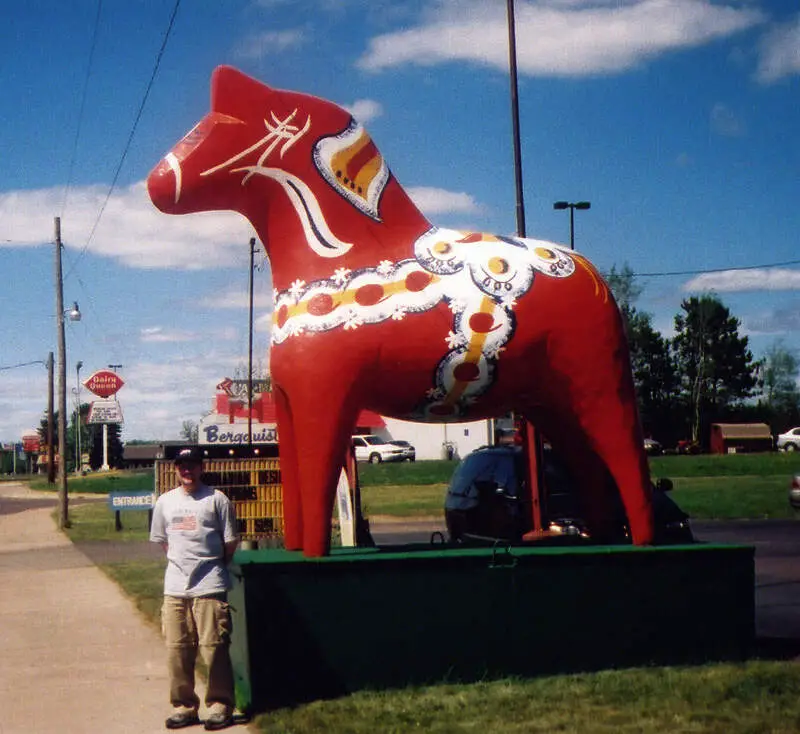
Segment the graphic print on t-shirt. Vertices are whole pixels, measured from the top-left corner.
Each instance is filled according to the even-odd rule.
[[[193,531],[197,529],[197,515],[192,513],[180,516],[174,516],[171,521],[170,525],[170,529],[174,531]]]

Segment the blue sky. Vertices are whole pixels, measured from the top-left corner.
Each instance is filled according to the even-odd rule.
[[[236,214],[162,215],[150,204],[143,183],[152,166],[208,111],[210,73],[218,64],[231,64],[272,86],[312,93],[346,106],[366,125],[393,171],[431,221],[443,226],[510,234],[516,230],[505,1],[501,0],[225,0],[104,0],[39,0],[5,6],[0,32],[4,58],[0,62],[0,255],[3,332],[0,368],[43,359],[56,348],[54,277],[54,217],[61,216],[65,303],[79,302],[84,320],[66,325],[68,388],[77,387],[76,361],[83,361],[82,378],[110,364],[121,364],[124,438],[176,439],[184,420],[197,420],[209,410],[216,383],[247,367],[249,224]],[[592,209],[575,213],[575,246],[604,270],[629,263],[645,290],[637,306],[653,314],[656,327],[667,336],[684,297],[714,291],[740,320],[757,358],[777,340],[800,350],[800,141],[800,13],[792,0],[595,0],[516,1],[520,117],[527,236],[569,243],[569,214],[552,208],[554,200],[591,200]],[[38,424],[46,405],[46,370],[39,364],[0,370],[0,441],[13,441]],[[271,294],[268,266],[256,272],[256,362],[268,353]]]

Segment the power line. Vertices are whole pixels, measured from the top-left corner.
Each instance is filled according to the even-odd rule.
[[[47,363],[45,360],[32,360],[34,361],[25,362],[13,365],[4,366],[0,366],[0,371],[4,371],[33,365],[38,364],[45,365],[46,367]]]
[[[697,275],[736,271],[744,271],[766,269],[796,265],[800,265],[800,260],[791,260],[782,262],[735,267],[717,268],[677,271],[652,272],[634,273],[632,274],[637,277],[657,277],[680,276]]]
[[[93,238],[106,207],[114,190],[134,137],[137,128],[153,85],[174,24],[181,0],[176,0],[173,8],[162,44],[157,55],[153,70],[140,104],[127,140],[107,194],[85,244],[72,267],[73,270],[87,250]],[[70,275],[70,270],[65,277]]]
[[[91,73],[96,45],[102,5],[102,0],[98,0],[97,9],[94,25],[88,63],[83,87],[77,125],[68,170],[67,180],[61,212],[63,217],[65,211],[71,186],[79,139],[83,120],[89,80]]]

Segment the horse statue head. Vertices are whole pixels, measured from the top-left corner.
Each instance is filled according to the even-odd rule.
[[[213,210],[234,210],[249,218],[269,254],[276,287],[282,289],[298,276],[307,279],[327,275],[332,262],[352,269],[372,264],[377,260],[395,260],[408,255],[409,244],[431,226],[393,176],[367,131],[346,110],[328,101],[300,93],[273,89],[228,66],[217,67],[212,78],[211,110],[160,163],[147,180],[151,200],[164,212],[177,214]]]

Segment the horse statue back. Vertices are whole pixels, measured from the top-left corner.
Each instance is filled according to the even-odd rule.
[[[650,482],[621,316],[606,283],[586,258],[561,246],[537,240],[444,229],[433,226],[416,207],[392,173],[366,130],[344,109],[317,97],[271,88],[229,67],[218,67],[212,78],[211,112],[169,152],[148,177],[150,198],[161,211],[178,214],[227,209],[241,212],[254,226],[270,258],[274,289],[271,365],[283,480],[286,547],[314,557],[328,553],[332,510],[340,468],[359,412],[365,407],[387,416],[419,421],[448,422],[497,417],[513,411],[537,426],[560,454],[570,458],[588,524],[600,538],[613,520],[608,475],[620,490],[635,544],[650,544],[653,534]]]

